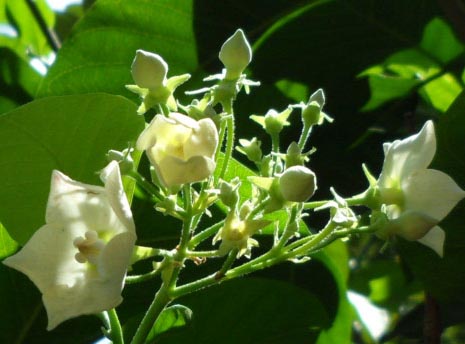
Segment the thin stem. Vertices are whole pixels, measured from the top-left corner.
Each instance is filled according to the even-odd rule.
[[[36,4],[34,0],[25,0],[32,14],[40,28],[50,46],[55,53],[61,48],[61,43],[57,35],[53,29],[48,27],[45,21]]]
[[[216,273],[216,277],[217,279],[221,279],[226,273],[230,268],[236,259],[239,250],[237,248],[230,251],[227,258],[223,264],[220,270]]]
[[[360,194],[346,199],[344,200],[346,201],[348,206],[351,206],[364,205],[366,198],[365,192]],[[306,209],[314,209],[322,206],[333,200],[322,200],[324,201],[319,201],[307,202],[303,203],[303,208]]]
[[[218,252],[218,250],[204,251],[189,251],[189,249],[186,253],[186,257],[191,258],[204,258],[202,257],[208,258],[212,258],[219,257]]]
[[[301,246],[290,252],[290,256],[293,257],[303,255],[310,251],[313,247],[317,245],[330,235],[336,228],[337,226],[338,225],[332,222],[329,222],[327,226],[318,233],[316,235],[312,236],[310,240],[306,243],[305,243]]]
[[[272,154],[273,163],[272,170],[272,176],[274,176],[274,174],[276,171],[277,164],[279,160],[279,144],[280,146],[279,139],[279,134],[274,133],[276,134],[271,134],[272,144],[272,152],[275,154]]]
[[[303,151],[305,147],[306,142],[307,142],[310,135],[311,130],[312,126],[304,123],[304,126],[301,135],[299,139],[298,145],[301,151]]]
[[[159,201],[163,199],[163,197],[157,187],[156,187],[136,171],[131,171],[127,174],[131,177],[136,181],[138,185],[142,187],[153,199],[155,201]]]
[[[148,281],[154,278],[160,273],[160,269],[156,269],[148,273],[139,275],[126,276],[125,280],[125,284],[134,284],[143,282]]]
[[[234,120],[234,116],[229,116],[226,121],[227,129],[227,135],[226,139],[227,139],[225,151],[224,158],[220,174],[219,173],[219,178],[223,178],[226,172],[232,153],[234,146],[234,126],[235,128]]]
[[[163,282],[162,286],[156,294],[154,299],[143,319],[138,328],[130,344],[141,344],[145,343],[146,339],[156,320],[160,314],[166,307],[171,301],[168,291],[168,283]]]
[[[121,326],[116,310],[113,308],[107,312],[110,328],[109,327],[110,333],[110,338],[113,344],[124,344],[124,339],[122,330]]]
[[[188,247],[191,249],[193,249],[205,240],[217,233],[220,228],[224,224],[224,220],[221,221],[204,230],[193,237],[190,241]]]

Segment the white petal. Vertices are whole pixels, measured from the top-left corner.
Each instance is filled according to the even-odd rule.
[[[52,178],[51,188],[47,205],[46,218],[46,222],[50,224],[56,224],[68,228],[73,228],[78,231],[84,231],[93,230],[97,232],[104,231],[118,233],[121,229],[122,225],[112,208],[109,202],[105,189],[102,187],[85,184],[73,180],[58,171],[53,171]]]
[[[194,156],[203,156],[207,157],[212,158],[216,150],[218,143],[218,134],[217,129],[214,123],[211,119],[207,118],[199,121],[198,124],[198,128],[194,130],[192,134],[189,138],[184,145],[184,154],[186,160]]]
[[[119,166],[119,165],[116,161],[112,161],[105,169],[106,178],[105,189],[108,200],[114,212],[125,228],[124,228],[126,233],[128,231],[135,234],[135,227],[130,206],[123,188]]]
[[[413,172],[404,182],[402,188],[404,192],[405,202],[404,207],[405,209],[418,211],[426,214],[439,221],[443,219],[456,205],[459,201],[465,197],[465,192],[456,184],[452,178],[443,172],[431,169],[424,169]]]
[[[160,179],[165,186],[169,187],[204,180],[212,174],[216,166],[214,160],[201,156],[195,156],[186,161],[177,158],[172,156],[167,156],[154,166]]]
[[[168,69],[168,65],[167,64],[160,55],[148,52],[141,50],[137,50],[136,55],[131,68],[133,78],[136,83],[139,87],[146,88],[156,88],[162,86],[166,83],[166,77]]]
[[[433,250],[441,257],[443,257],[443,253],[445,238],[445,234],[444,230],[440,227],[439,226],[435,226],[422,238],[418,240],[417,241],[424,245],[429,247]]]
[[[396,187],[396,183],[411,174],[413,171],[427,168],[431,162],[436,152],[436,142],[434,126],[432,121],[427,121],[419,133],[402,140],[395,140],[391,145],[384,144],[385,158],[382,171],[379,180],[379,186],[387,188],[392,187]]]
[[[76,237],[83,236],[85,232],[68,231],[61,227],[47,224],[37,230],[24,247],[16,254],[5,259],[3,263],[8,266],[18,270],[27,275],[43,294],[54,288],[54,285],[58,284],[68,286],[73,286],[84,276],[86,268],[84,264],[80,264],[75,260],[74,256],[78,251],[73,245],[73,241]]]

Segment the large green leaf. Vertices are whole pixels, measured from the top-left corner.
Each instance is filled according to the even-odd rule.
[[[465,206],[463,200],[446,218],[440,225],[446,232],[446,240],[444,258],[440,258],[430,249],[417,243],[401,242],[402,254],[420,280],[424,283],[426,289],[442,301],[465,301],[465,270],[461,262],[465,262],[465,228],[463,217]],[[465,131],[465,93],[462,93],[440,120],[436,131],[438,142],[437,152],[432,167],[448,174],[463,188],[465,188],[465,147],[464,143]]]
[[[349,273],[349,258],[346,245],[341,241],[336,241],[324,249],[321,253],[317,254],[316,258],[323,262],[327,268],[331,271],[336,281],[338,289],[338,303],[336,315],[331,325],[327,328],[323,330],[318,339],[318,344],[328,344],[340,342],[350,342],[352,331],[352,325],[353,315],[351,306],[348,301],[347,296],[347,281]]]
[[[0,116],[0,155],[2,159],[0,173],[0,220],[13,238],[20,244],[24,244],[33,233],[43,224],[51,173],[52,169],[57,169],[77,180],[88,183],[99,184],[97,171],[104,167],[106,163],[105,153],[110,149],[123,149],[129,141],[133,141],[143,128],[143,118],[136,116],[136,105],[122,97],[103,94],[54,97],[37,100]]]
[[[312,343],[321,329],[328,320],[328,314],[318,298],[313,294],[303,289],[284,282],[255,278],[247,278],[227,282],[200,292],[181,298],[179,302],[189,307],[194,313],[191,324],[179,330],[167,332],[161,335],[158,343],[200,343],[204,344],[213,343],[242,343],[246,344],[273,343]]]
[[[194,70],[197,65],[195,42],[192,29],[192,3],[188,0],[136,0],[126,1],[98,0],[76,26],[70,36],[64,43],[57,56],[57,60],[48,73],[39,92],[39,96],[94,92],[101,91],[118,94],[131,94],[123,86],[133,83],[130,72],[131,63],[134,58],[136,50],[141,49],[158,53],[166,60],[170,67],[169,75],[181,74]]]

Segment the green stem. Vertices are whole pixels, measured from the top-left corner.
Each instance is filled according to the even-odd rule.
[[[306,142],[307,142],[310,135],[311,130],[312,126],[304,123],[304,126],[301,135],[299,139],[298,145],[301,151],[303,151],[305,147]]]
[[[156,320],[160,314],[172,300],[169,295],[168,289],[169,289],[168,283],[163,282],[162,286],[156,294],[154,299],[143,319],[138,328],[130,344],[144,344],[148,335],[154,324]]]
[[[346,199],[344,200],[346,201],[348,206],[352,206],[365,205],[366,197],[366,195],[367,194],[363,193]],[[333,200],[322,200],[324,201],[319,201],[307,202],[303,203],[303,208],[306,209],[314,209],[320,207]]]
[[[229,116],[226,121],[227,129],[227,135],[226,139],[227,139],[225,151],[224,158],[220,174],[219,173],[219,178],[223,178],[226,172],[229,162],[229,161],[232,156],[232,154],[234,146],[234,133],[235,127],[234,120],[234,116]]]
[[[338,225],[332,222],[329,222],[327,226],[318,233],[316,235],[312,236],[310,240],[294,250],[287,254],[291,256],[289,257],[294,257],[304,255],[310,251],[313,247],[317,245],[330,235],[336,228],[337,226]]]
[[[205,240],[217,233],[218,231],[224,223],[224,220],[221,221],[204,230],[196,235],[190,240],[189,245],[188,244],[189,249],[193,249]]]
[[[279,160],[279,144],[280,146],[279,139],[279,134],[273,133],[275,134],[271,134],[272,144],[272,152],[275,154],[272,154],[273,164],[272,171],[272,175],[273,177],[276,171],[277,164]]]
[[[239,250],[238,249],[234,249],[230,251],[227,258],[223,264],[220,270],[216,273],[216,277],[217,279],[221,279],[226,273],[232,265],[236,259]]]
[[[127,174],[131,177],[136,180],[137,184],[143,188],[153,199],[153,201],[157,202],[162,200],[164,198],[163,197],[157,187],[156,187],[151,183],[148,181],[136,171],[131,171]]]
[[[189,251],[189,249],[186,253],[186,257],[193,258],[203,258],[201,257],[212,258],[219,257],[218,252],[217,250],[207,251]]]
[[[145,274],[129,276],[126,276],[125,280],[125,284],[134,284],[143,282],[148,281],[156,277],[160,272],[159,268],[154,270]]]
[[[124,344],[124,341],[123,334],[121,326],[116,310],[114,308],[106,312],[107,313],[110,327],[110,338],[113,344]]]

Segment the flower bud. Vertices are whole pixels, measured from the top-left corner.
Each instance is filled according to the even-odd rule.
[[[142,132],[137,141],[136,145],[139,150],[145,150],[150,161],[154,167],[159,180],[167,187],[179,186],[183,184],[201,181],[210,176],[214,171],[216,164],[214,160],[214,156],[218,143],[218,133],[215,125],[211,119],[207,118],[197,121],[184,115],[177,113],[171,113],[169,117],[160,115],[156,115],[148,127]]]
[[[142,50],[137,50],[136,55],[133,61],[131,68],[132,75],[134,80],[139,87],[144,88],[152,89],[166,85],[166,78],[168,70],[168,66],[167,64],[160,55]]]
[[[222,46],[219,54],[219,58],[225,67],[226,71],[225,79],[230,80],[239,78],[252,59],[252,51],[250,45],[241,29],[239,29],[229,38],[228,38]]]
[[[272,135],[276,135],[280,133],[285,125],[286,126],[291,125],[287,120],[292,111],[292,107],[288,107],[287,109],[279,113],[275,109],[271,109],[267,112],[265,116],[261,116],[253,115],[249,117],[262,126],[268,134]]]
[[[240,139],[239,140],[241,147],[236,147],[237,150],[243,154],[247,156],[248,159],[254,162],[260,162],[262,157],[262,152],[260,147],[261,143],[255,136],[252,140]]]
[[[302,153],[300,148],[297,143],[294,140],[289,146],[287,150],[286,157],[285,156],[286,167],[289,168],[293,166],[303,165],[304,161],[305,161],[305,157]]]
[[[333,119],[326,115],[322,110],[325,103],[325,98],[324,93],[322,89],[319,89],[310,96],[309,101],[305,104],[301,103],[302,113],[302,120],[305,126],[321,125],[325,119],[332,123]]]
[[[221,181],[220,186],[220,190],[219,197],[222,202],[227,206],[234,209],[239,199],[239,195],[238,190],[240,183],[239,178],[235,178],[230,182],[232,183],[229,183],[225,181]]]
[[[279,179],[279,183],[281,192],[283,196],[287,201],[298,202],[304,202],[308,199],[313,195],[317,188],[316,181],[316,177],[314,173],[309,169],[303,166],[293,166],[284,171],[284,172]]]
[[[131,153],[135,150],[132,148],[127,148],[120,152],[120,151],[113,150],[109,150],[107,154],[107,158],[110,162],[113,160],[117,161],[119,163],[121,174],[124,175],[134,170],[134,161],[131,155]]]

